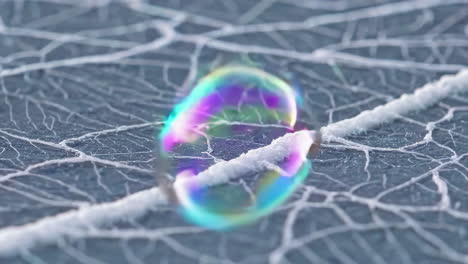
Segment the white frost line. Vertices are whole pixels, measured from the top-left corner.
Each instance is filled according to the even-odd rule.
[[[74,232],[82,230],[90,230],[96,227],[114,223],[119,220],[134,219],[142,216],[157,205],[167,203],[165,195],[157,188],[151,188],[151,189],[136,193],[119,200],[113,202],[84,207],[53,216],[46,217],[36,222],[21,226],[9,227],[0,231],[0,256],[6,257],[20,254],[30,249],[39,244],[53,244]]]
[[[21,226],[9,227],[0,230],[0,256],[14,256],[30,249],[37,245],[52,244],[77,232],[86,232],[98,227],[115,223],[119,221],[135,219],[142,216],[154,207],[167,203],[167,197],[159,188],[155,187],[128,196],[117,201],[85,207],[53,216],[47,217],[35,222]],[[455,75],[446,75],[436,82],[427,84],[421,88],[417,89],[413,94],[406,94],[395,100],[369,111],[364,111],[355,117],[334,123],[322,128],[322,137],[326,140],[332,140],[337,137],[342,137],[352,134],[365,131],[373,127],[393,120],[400,115],[413,111],[421,110],[426,108],[451,94],[468,91],[468,68]],[[224,182],[230,178],[236,177],[241,172],[245,170],[257,170],[263,166],[260,161],[273,162],[285,156],[290,145],[288,144],[293,137],[302,137],[307,136],[308,131],[301,131],[292,134],[288,134],[273,141],[270,145],[250,151],[232,160],[214,165],[203,173],[203,183],[211,185]]]
[[[219,184],[226,182],[230,179],[234,179],[240,175],[245,175],[246,173],[260,171],[268,167],[272,164],[276,164],[281,160],[285,158],[288,153],[291,153],[292,148],[296,148],[297,145],[290,143],[293,142],[300,142],[305,146],[307,146],[305,152],[307,153],[309,147],[313,142],[315,131],[305,130],[287,134],[272,141],[272,143],[264,147],[251,150],[232,160],[218,162],[196,176],[198,184],[209,186]]]
[[[420,88],[416,89],[414,93],[410,94],[404,94],[399,98],[392,101],[386,104],[378,106],[371,110],[364,111],[354,117],[331,124],[321,129],[323,139],[329,141],[336,137],[344,137],[349,135],[366,131],[371,128],[392,121],[400,116],[410,112],[422,110],[436,103],[449,95],[459,93],[463,91],[468,91],[468,69],[464,69],[455,75],[446,75],[436,82],[429,83]]]
[[[174,38],[174,33],[173,29],[169,24],[160,23],[156,25],[157,29],[161,32],[162,36],[156,40],[137,46],[124,50],[106,54],[101,54],[78,57],[60,60],[56,60],[45,62],[33,63],[20,66],[10,69],[0,69],[0,78],[5,77],[12,76],[36,70],[46,70],[61,67],[68,67],[86,64],[104,64],[124,59],[159,49],[169,44]]]

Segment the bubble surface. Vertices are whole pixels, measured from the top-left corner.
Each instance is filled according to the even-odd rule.
[[[187,97],[174,107],[158,137],[161,164],[160,169],[175,176],[174,190],[180,205],[181,212],[190,221],[196,224],[215,229],[224,229],[251,222],[270,212],[288,197],[307,175],[312,163],[306,158],[308,146],[297,137],[289,142],[290,146],[277,162],[263,164],[263,169],[239,177],[225,183],[213,185],[202,182],[198,175],[215,163],[234,158],[246,151],[244,144],[249,147],[269,144],[273,138],[293,131],[297,118],[297,105],[298,99],[293,88],[281,79],[260,69],[241,66],[230,66],[217,69],[200,80]]]

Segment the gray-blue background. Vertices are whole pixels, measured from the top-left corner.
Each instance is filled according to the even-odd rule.
[[[305,110],[300,120],[312,128],[345,119],[394,99],[446,74],[452,74],[468,64],[468,1],[431,0],[409,1],[362,0],[310,1],[288,0],[199,0],[147,1],[0,0],[0,68],[0,134],[0,227],[26,224],[88,204],[108,202],[155,185],[154,135],[175,102],[189,90],[195,79],[212,68],[226,63],[251,61],[289,78],[302,91]],[[0,263],[366,263],[468,263],[468,94],[448,98],[422,112],[412,113],[362,134],[325,144],[313,161],[313,170],[306,181],[284,206],[253,225],[222,233],[192,227],[170,208],[157,208],[135,221],[106,226],[45,246],[39,246],[14,258],[4,259]],[[227,148],[221,142],[212,155],[228,160],[237,149],[259,147],[247,137]]]

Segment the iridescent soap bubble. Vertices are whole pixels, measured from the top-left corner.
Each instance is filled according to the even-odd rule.
[[[242,66],[228,66],[217,69],[200,80],[187,97],[174,107],[158,137],[160,169],[176,177],[173,190],[179,203],[182,214],[193,223],[213,229],[223,229],[251,222],[271,211],[288,197],[307,175],[312,163],[306,159],[307,151],[304,151],[304,142],[295,139],[290,142],[290,149],[274,164],[270,164],[261,170],[245,175],[239,175],[238,179],[214,185],[200,181],[197,175],[207,169],[220,159],[213,154],[213,145],[225,144],[220,147],[223,160],[234,158],[243,152],[241,142],[269,144],[272,138],[294,130],[297,118],[297,105],[298,99],[293,88],[281,79],[260,69]]]

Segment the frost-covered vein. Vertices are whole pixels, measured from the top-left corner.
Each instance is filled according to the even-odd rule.
[[[190,13],[185,12],[181,10],[177,10],[165,7],[157,6],[146,3],[142,1],[129,1],[125,1],[129,8],[141,13],[158,16],[162,16],[173,19],[175,18],[180,21],[183,20],[187,20],[194,23],[211,27],[222,28],[228,28],[232,26],[231,24],[219,20]]]
[[[94,137],[101,136],[112,133],[116,133],[135,129],[149,127],[162,124],[160,123],[162,122],[145,122],[147,123],[142,123],[134,125],[125,125],[110,129],[103,130],[99,131],[96,131],[84,134],[78,137],[69,138],[64,140],[59,143],[59,145],[65,145],[74,142],[81,141],[88,138],[92,138]]]
[[[418,69],[431,71],[452,72],[456,72],[465,68],[465,65],[449,64],[432,64],[420,62],[408,61],[402,61],[387,59],[386,60],[353,55],[325,49],[318,49],[311,52],[300,52],[292,50],[287,50],[256,45],[248,45],[218,40],[213,38],[209,38],[201,35],[192,36],[188,35],[176,35],[175,38],[177,40],[202,44],[208,47],[224,51],[229,51],[239,53],[250,53],[270,55],[275,56],[302,61],[328,64],[334,62],[347,65],[362,66],[371,68],[376,67],[393,69],[397,68],[402,69]]]
[[[428,107],[452,94],[463,92],[468,90],[468,71],[466,68],[455,75],[448,75],[444,76],[439,80],[433,83],[429,83],[418,89],[412,94],[404,94],[399,98],[384,105],[379,106],[371,110],[364,111],[355,117],[331,124],[321,129],[324,140],[331,140],[336,137],[343,137],[352,134],[366,131],[371,128],[387,122],[389,122],[408,112],[421,110]]]
[[[141,168],[120,162],[103,159],[93,156],[91,156],[77,149],[71,147],[66,144],[68,144],[89,138],[107,134],[131,130],[133,129],[147,127],[158,123],[150,122],[141,124],[121,126],[111,129],[107,129],[102,131],[92,132],[78,137],[66,139],[58,143],[51,142],[38,139],[33,139],[18,135],[13,134],[4,130],[0,130],[0,134],[1,134],[33,144],[42,145],[62,150],[73,153],[77,156],[58,159],[48,160],[27,166],[24,170],[16,171],[0,176],[0,182],[4,182],[16,177],[21,176],[28,175],[35,169],[53,165],[62,164],[77,163],[90,162],[112,166],[117,168],[121,168],[139,171],[145,173],[152,173],[151,170]],[[10,147],[14,150],[17,150],[13,147]]]
[[[287,31],[307,29],[324,25],[348,22],[365,19],[395,15],[442,6],[460,4],[467,4],[466,0],[419,0],[415,1],[404,1],[379,5],[378,6],[359,9],[354,11],[342,12],[335,14],[329,14],[312,17],[304,21],[298,22],[283,22],[259,24],[234,26],[220,29],[207,33],[211,37],[219,37],[236,35],[250,33],[278,31]]]
[[[47,217],[33,223],[17,227],[10,227],[0,231],[0,256],[14,255],[31,248],[37,244],[45,244],[54,243],[60,240],[66,235],[79,230],[86,230],[91,229],[96,226],[112,223],[118,220],[131,220],[143,215],[152,208],[166,201],[163,193],[158,188],[154,188],[128,196],[120,200],[110,203],[105,203],[69,211],[60,215]]]
[[[316,58],[318,60],[324,59],[342,64],[362,66],[369,67],[377,67],[395,69],[417,69],[429,71],[456,72],[462,70],[467,67],[465,65],[449,64],[433,64],[420,62],[408,61],[402,61],[387,59],[379,59],[369,58],[361,56],[349,54],[341,52],[331,51],[322,49],[318,49],[312,53],[312,58]]]
[[[4,77],[16,75],[37,70],[45,70],[60,67],[68,67],[86,64],[100,64],[112,62],[122,59],[148,52],[159,49],[168,44],[173,40],[173,31],[172,27],[166,24],[160,23],[157,28],[163,33],[162,37],[154,41],[125,50],[112,53],[79,57],[61,60],[30,64],[11,69],[3,69],[0,73],[0,77]]]

